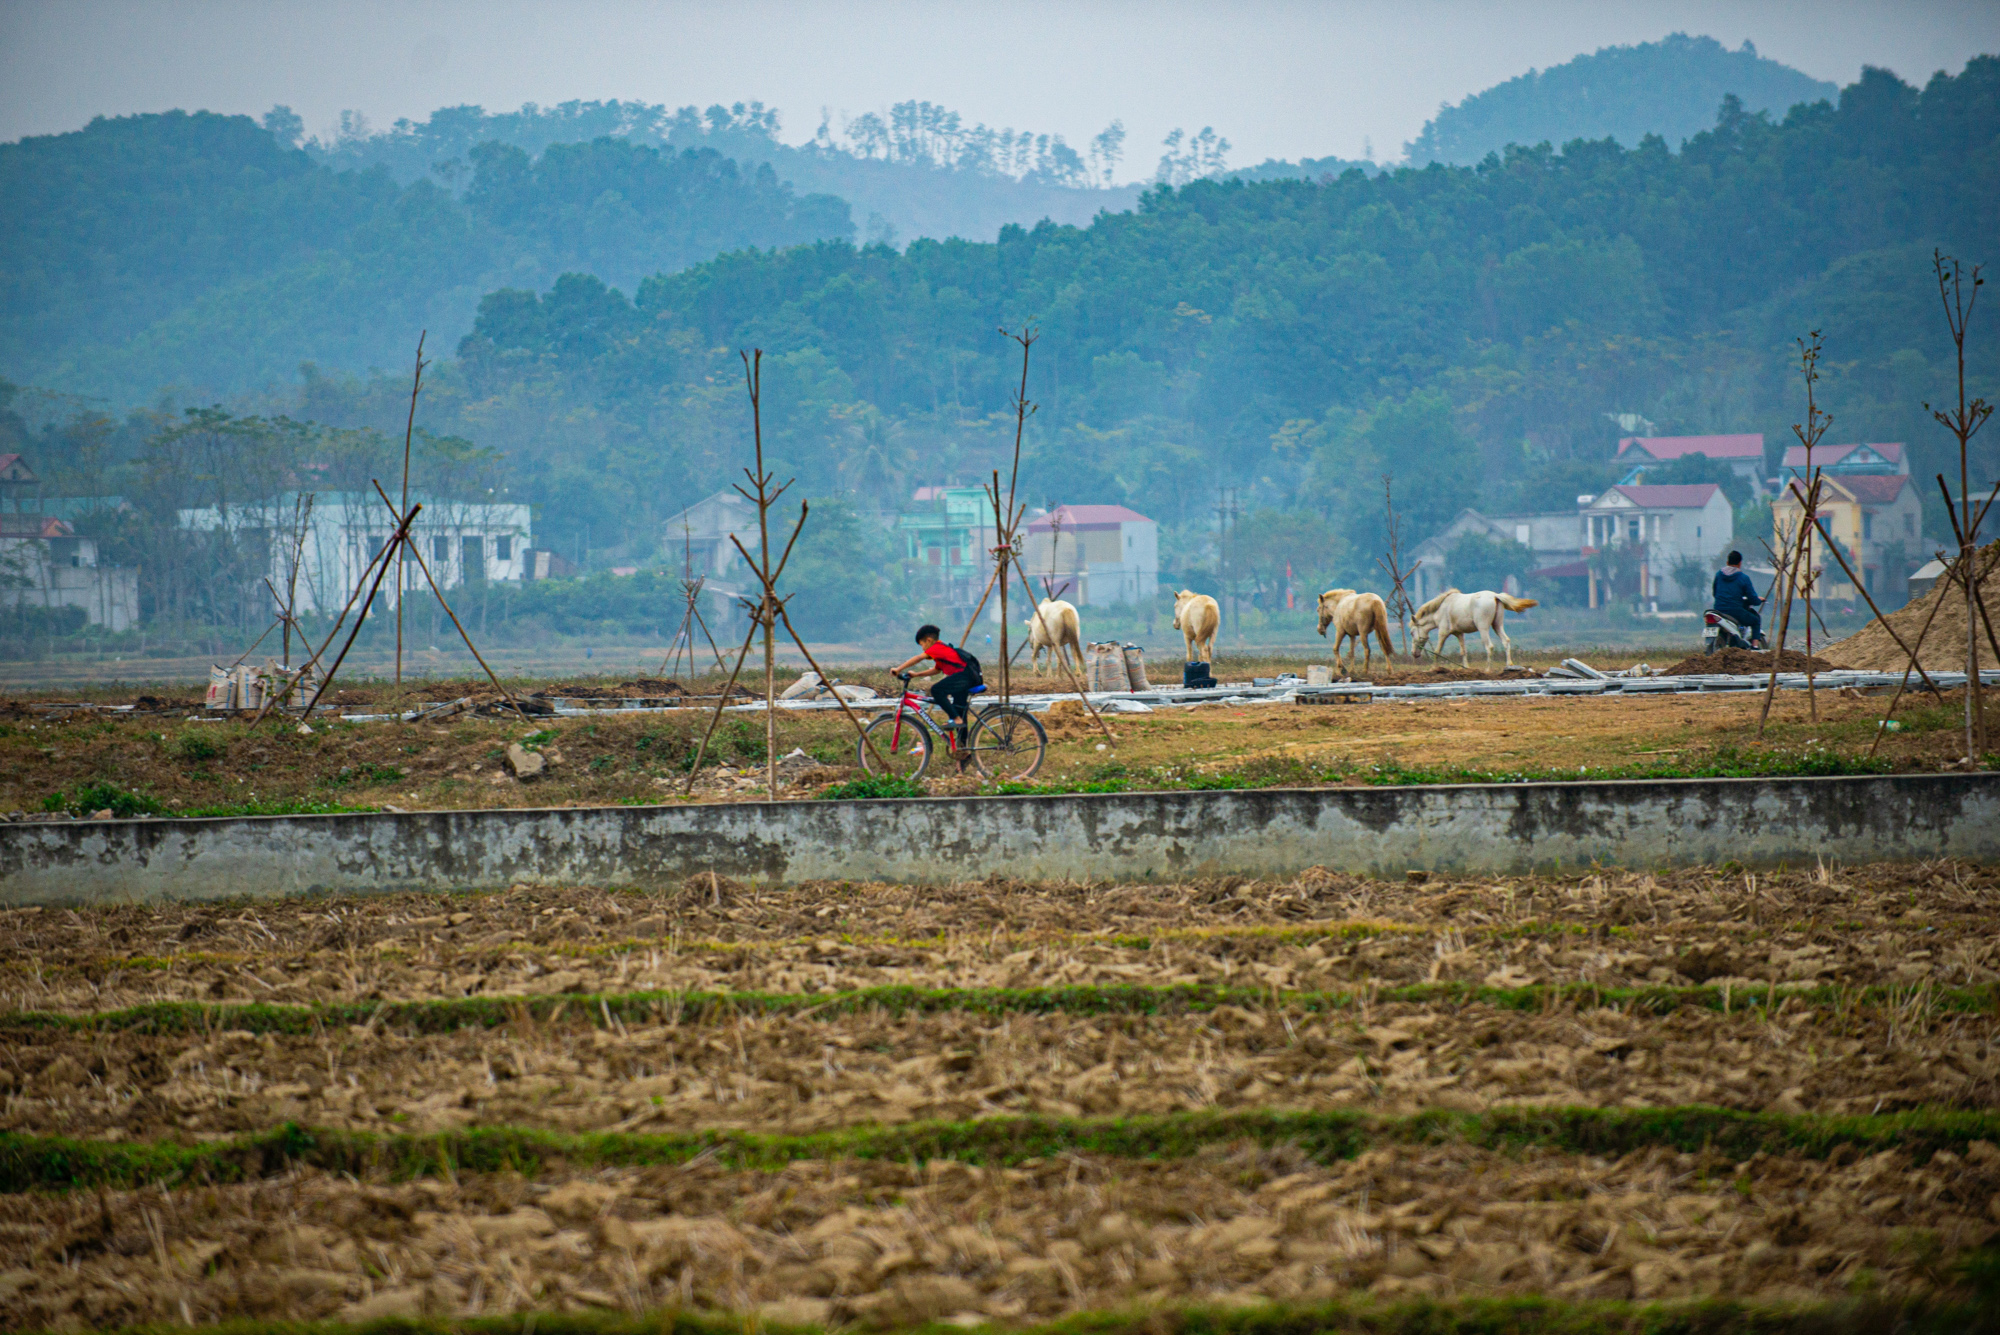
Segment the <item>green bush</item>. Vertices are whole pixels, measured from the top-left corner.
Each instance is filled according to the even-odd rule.
[[[100,782],[84,786],[72,792],[58,790],[44,799],[43,809],[50,812],[67,811],[72,815],[85,816],[108,808],[116,818],[129,818],[141,815],[164,815],[166,811],[157,800],[143,794],[128,791],[110,784]]]
[[[831,785],[816,796],[821,800],[867,799],[921,797],[927,793],[920,783],[896,777],[870,775]]]
[[[186,733],[178,738],[174,746],[175,753],[181,760],[191,763],[200,763],[220,757],[227,749],[227,740],[198,733]]]

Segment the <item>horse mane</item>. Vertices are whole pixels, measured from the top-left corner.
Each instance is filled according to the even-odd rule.
[[[1419,618],[1426,617],[1435,612],[1443,603],[1446,599],[1461,592],[1453,586],[1439,594],[1416,609],[1415,616]]]

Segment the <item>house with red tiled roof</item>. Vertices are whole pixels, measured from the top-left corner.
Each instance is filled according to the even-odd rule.
[[[1809,568],[1819,572],[1817,594],[1832,599],[1858,600],[1858,594],[1839,561],[1823,548],[1828,535],[1838,544],[1849,565],[1861,576],[1870,595],[1884,610],[1901,605],[1910,597],[1909,576],[1932,554],[1921,533],[1921,505],[1914,479],[1904,473],[1836,473],[1829,468],[1823,470],[1818,518],[1825,532],[1811,539]],[[1803,507],[1799,495],[1806,483],[1787,486],[1773,501],[1773,544],[1778,547],[1795,540]],[[1814,464],[1819,467],[1823,451],[1815,450]]]
[[[1597,496],[1579,497],[1580,554],[1588,578],[1588,603],[1593,608],[1613,597],[1634,596],[1644,610],[1657,611],[1662,602],[1672,605],[1698,601],[1706,594],[1702,586],[1684,587],[1674,575],[1690,561],[1714,570],[1734,540],[1732,507],[1719,485],[1693,484],[1618,485]]]
[[[1764,438],[1761,433],[1667,437],[1624,437],[1618,444],[1614,462],[1623,470],[1619,475],[1621,484],[1637,484],[1643,481],[1647,468],[1677,461],[1688,456],[1700,456],[1725,465],[1749,482],[1754,490],[1761,493],[1763,489]]]
[[[1908,475],[1910,470],[1907,452],[1903,443],[1852,443],[1843,445],[1819,446],[1813,451],[1812,466],[1830,476],[1871,475],[1875,476]],[[1806,478],[1806,451],[1802,445],[1792,445],[1785,451],[1780,482],[1796,478],[1802,481]]]
[[[1064,505],[1031,519],[1025,527],[1021,568],[1040,593],[1041,586],[1065,590],[1058,595],[1079,606],[1102,606],[1149,601],[1159,592],[1158,523],[1122,505]]]

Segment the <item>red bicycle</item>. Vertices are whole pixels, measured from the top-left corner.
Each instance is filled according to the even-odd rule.
[[[927,713],[928,697],[910,688],[911,674],[899,674],[904,693],[893,712],[880,714],[868,723],[859,747],[859,763],[864,772],[914,780],[924,774],[939,743],[957,761],[961,774],[969,766],[982,775],[1002,782],[1027,780],[1037,772],[1046,754],[1046,733],[1039,721],[1023,707],[996,702],[973,708],[965,725],[935,722]],[[973,697],[987,690],[983,684],[974,690]]]

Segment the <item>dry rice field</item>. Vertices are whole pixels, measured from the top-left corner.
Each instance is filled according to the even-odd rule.
[[[1386,883],[1314,869],[1290,882],[749,886],[705,878],[659,895],[585,889],[0,912],[0,1327],[27,1329],[404,1317],[615,1324],[634,1317],[811,1327],[1025,1326],[1092,1314],[1093,1328],[1216,1329],[1279,1319],[1317,1329],[1626,1329],[1679,1312],[1698,1329],[1975,1328],[2000,1214],[2000,936],[1993,931],[1994,868],[1945,864]]]

